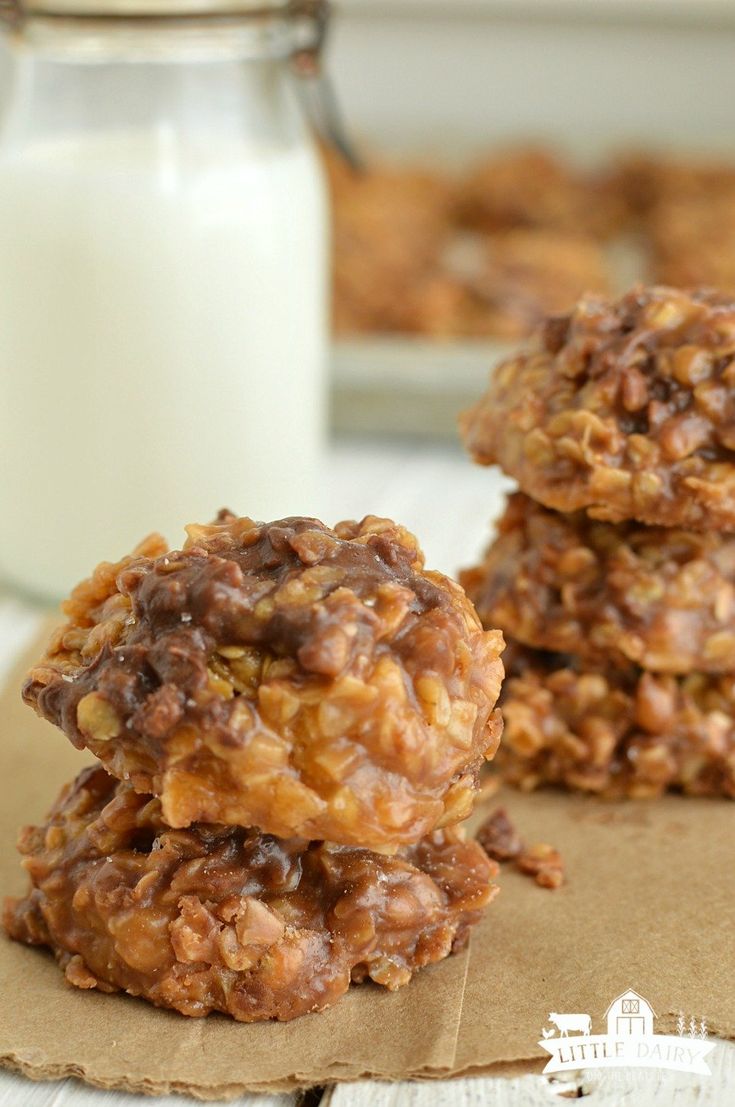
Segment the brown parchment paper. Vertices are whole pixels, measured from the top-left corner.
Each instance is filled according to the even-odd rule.
[[[712,1032],[735,1038],[735,805],[722,801],[697,801],[671,797],[657,803],[616,805],[560,794],[506,794],[488,801],[491,807],[502,801],[527,841],[551,841],[564,853],[569,883],[553,893],[506,867],[500,875],[501,892],[474,935],[468,952],[419,973],[409,986],[392,995],[370,984],[356,987],[331,1010],[283,1024],[240,1025],[220,1016],[191,1020],[123,995],[107,996],[70,989],[49,954],[0,939],[0,1062],[38,1079],[76,1075],[100,1086],[158,1093],[180,1090],[205,1099],[235,1095],[247,1090],[273,1091],[365,1076],[393,1079],[542,1068],[542,1052],[536,1044],[550,1011],[587,1011],[593,1018],[593,1032],[602,1031],[607,1004],[629,986],[647,997],[659,1017],[656,1030],[669,1030],[679,1009],[706,1019]],[[10,678],[0,699],[0,782],[0,892],[16,894],[26,885],[13,845],[19,825],[41,819],[62,783],[77,772],[85,760],[61,735],[20,703],[19,688],[26,660]],[[37,656],[41,644],[36,642],[27,656]]]

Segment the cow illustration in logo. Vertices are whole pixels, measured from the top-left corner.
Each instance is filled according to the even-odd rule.
[[[591,1026],[591,1017],[587,1014],[578,1013],[560,1014],[552,1011],[549,1015],[549,1021],[556,1025],[560,1033],[560,1037],[567,1037],[570,1031],[578,1032],[584,1035],[589,1035]]]

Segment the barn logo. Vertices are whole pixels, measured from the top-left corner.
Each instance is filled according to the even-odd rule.
[[[679,1013],[675,1035],[654,1034],[655,1013],[648,1001],[630,988],[612,1001],[604,1015],[607,1025],[607,1034],[592,1034],[592,1020],[590,1014],[551,1012],[548,1017],[549,1026],[544,1027],[539,1045],[551,1055],[543,1073],[586,1068],[631,1066],[668,1069],[710,1075],[710,1070],[704,1059],[714,1048],[715,1043],[707,1039],[707,1028],[705,1020]]]

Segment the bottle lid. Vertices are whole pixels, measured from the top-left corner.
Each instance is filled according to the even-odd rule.
[[[15,0],[20,13],[36,15],[100,18],[157,18],[211,16],[265,15],[297,7],[291,0]]]

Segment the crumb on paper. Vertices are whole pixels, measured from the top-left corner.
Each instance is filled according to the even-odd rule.
[[[539,886],[551,889],[558,888],[564,881],[564,864],[560,851],[548,843],[537,843],[530,846],[525,845],[504,807],[498,807],[486,818],[477,831],[476,839],[491,859],[500,862],[514,861],[520,872],[533,877]]]
[[[502,862],[514,859],[521,853],[523,846],[521,839],[503,807],[499,807],[484,821],[477,833],[477,840],[491,859]]]
[[[516,865],[521,872],[534,877],[537,884],[543,887],[553,889],[557,888],[564,882],[564,865],[560,852],[554,847],[547,843],[537,843],[529,847],[523,849],[516,859]]]

